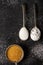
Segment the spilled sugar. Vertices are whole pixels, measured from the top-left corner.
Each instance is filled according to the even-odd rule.
[[[36,57],[37,58],[41,60],[43,60],[43,44],[39,44],[35,46],[31,51]]]
[[[2,0],[2,4],[6,4],[5,3],[9,5],[14,5],[18,4],[18,0],[5,0],[7,1],[3,0]]]
[[[7,60],[5,56],[5,50],[7,46],[6,43],[6,41],[0,41],[0,63],[2,63],[2,64],[7,62]]]

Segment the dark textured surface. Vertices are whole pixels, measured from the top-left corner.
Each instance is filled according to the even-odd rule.
[[[14,64],[10,62],[6,59],[5,52],[6,49],[9,45],[13,44],[17,44],[21,46],[24,50],[25,54],[24,59],[19,63],[17,64],[20,65],[43,65],[43,62],[42,64],[41,60],[35,58],[35,56],[33,59],[33,56],[30,52],[33,47],[35,47],[35,45],[41,43],[39,44],[43,44],[43,0],[0,0],[0,65],[14,65]],[[29,31],[31,30],[34,24],[33,19],[33,5],[36,1],[38,8],[37,7],[38,10],[37,15],[38,13],[37,20],[37,25],[40,29],[42,34],[41,37],[41,39],[39,41],[35,42],[33,42],[30,38],[26,41],[24,42],[19,39],[18,35],[19,31],[22,26],[22,10],[21,6],[24,2],[25,3],[27,4],[26,15],[28,18],[28,20],[26,17],[26,26]]]

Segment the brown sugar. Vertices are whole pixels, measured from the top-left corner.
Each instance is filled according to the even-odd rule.
[[[13,62],[20,62],[22,59],[24,55],[24,52],[22,48],[18,45],[12,45],[10,46],[9,46],[6,52],[8,54],[6,54],[8,59]]]

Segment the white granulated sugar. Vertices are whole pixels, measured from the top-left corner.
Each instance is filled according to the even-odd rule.
[[[39,44],[37,45],[32,49],[32,53],[38,58],[41,60],[43,60],[43,44]]]
[[[34,41],[38,41],[40,39],[41,33],[39,29],[35,26],[36,27],[32,28],[30,35],[31,39]]]

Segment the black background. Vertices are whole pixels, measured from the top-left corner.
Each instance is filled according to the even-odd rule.
[[[25,53],[24,58],[20,63],[17,64],[20,65],[43,65],[43,62],[42,64],[41,60],[34,58],[33,57],[30,52],[33,47],[37,44],[43,44],[43,0],[0,0],[0,65],[14,65],[14,64],[10,62],[6,59],[5,52],[6,48],[10,45],[12,44],[16,44],[20,45],[23,49]],[[24,41],[24,42],[20,40],[18,35],[19,31],[22,26],[22,7],[21,6],[24,2],[26,5],[26,26],[29,31],[30,33],[30,31],[34,25],[34,20],[33,16],[34,18],[33,13],[34,10],[33,9],[33,4],[36,3],[37,3],[37,25],[41,31],[41,35],[42,33],[40,40],[36,42],[33,42],[30,38],[26,41]]]

